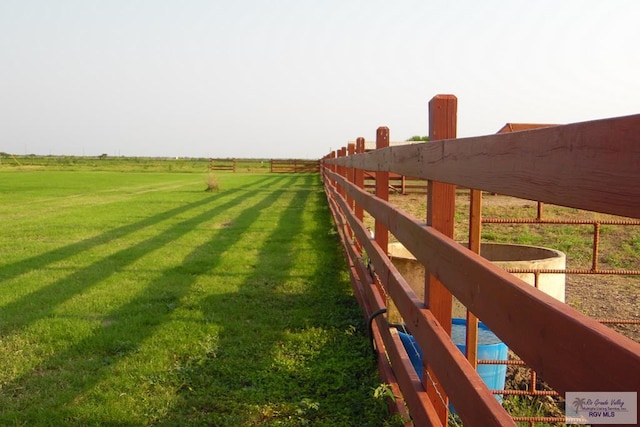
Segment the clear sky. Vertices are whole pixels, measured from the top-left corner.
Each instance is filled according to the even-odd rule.
[[[359,136],[373,139],[377,126],[389,126],[392,141],[428,134],[427,103],[437,93],[458,96],[458,136],[493,134],[506,122],[565,123],[640,113],[640,1],[636,0],[504,0],[392,0],[0,0],[0,151],[18,154],[157,156],[317,158]]]

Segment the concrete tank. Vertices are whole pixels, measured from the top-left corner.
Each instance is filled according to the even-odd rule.
[[[566,257],[564,253],[554,249],[532,246],[501,243],[481,243],[481,256],[504,269],[514,268],[519,269],[549,269],[560,270],[566,268]],[[390,259],[419,297],[424,300],[424,268],[406,248],[401,243],[390,243],[388,252]],[[565,302],[565,273],[547,273],[539,275],[538,288],[561,302]],[[392,302],[388,300],[388,319],[390,323],[404,323]],[[453,317],[466,317],[466,309],[461,303],[454,298]],[[532,273],[513,273],[518,277],[534,287],[536,276]]]
[[[564,270],[566,266],[566,256],[563,252],[553,249],[534,246],[497,243],[481,243],[481,256],[504,269],[533,269],[542,270],[546,269],[557,270]],[[538,289],[564,303],[565,299],[565,273],[545,273],[539,275],[538,284]],[[530,285],[535,286],[535,273],[512,273]]]

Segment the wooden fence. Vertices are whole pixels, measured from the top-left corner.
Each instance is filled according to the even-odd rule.
[[[559,205],[640,219],[640,115],[629,116],[511,133],[456,139],[457,99],[451,95],[438,95],[429,102],[430,142],[389,148],[389,130],[383,126],[377,130],[376,151],[364,153],[364,138],[323,158],[320,167],[328,199],[347,258],[354,292],[369,322],[381,375],[396,394],[395,408],[402,413],[407,409],[415,426],[447,425],[449,398],[463,422],[469,425],[516,425],[476,372],[477,319],[482,320],[504,343],[561,395],[569,391],[640,391],[640,345],[534,288],[479,256],[481,190]],[[426,220],[413,218],[388,203],[388,173],[428,180]],[[389,231],[425,266],[424,299],[419,298],[387,257]],[[418,377],[399,338],[381,314],[391,300],[424,353],[422,379]],[[469,248],[453,241],[455,186],[471,188]],[[451,341],[452,295],[468,308],[466,358]],[[363,188],[365,171],[376,172],[376,193],[374,197]],[[375,219],[375,238],[363,225],[364,210]]]
[[[264,163],[269,162],[269,169],[271,173],[319,173],[319,162],[316,160],[292,159],[271,159],[267,160],[251,159],[219,158],[209,158],[209,171],[229,171],[236,172],[240,170],[245,171],[250,171],[261,170]]]
[[[316,160],[288,159],[279,159],[281,160],[272,159],[270,163],[270,171],[273,173],[317,173],[319,170],[319,162]]]
[[[236,159],[222,159],[210,158],[209,169],[211,171],[229,171],[236,172],[237,163]]]
[[[426,181],[418,178],[391,173],[388,173],[388,178],[385,174],[385,179],[387,179],[390,192],[403,195],[412,194],[426,194]],[[373,171],[364,171],[365,179],[364,188],[371,190],[376,189],[376,173]]]

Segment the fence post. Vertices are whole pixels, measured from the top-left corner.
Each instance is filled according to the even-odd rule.
[[[346,177],[346,167],[344,166],[338,166],[338,169],[337,173],[343,177]],[[346,192],[344,186],[339,186],[338,188],[338,192],[343,198],[346,197]],[[343,147],[339,149],[338,153],[338,157],[345,157],[346,155],[346,149],[347,148]]]
[[[379,198],[388,202],[389,196],[389,172],[383,171],[376,171],[375,175],[376,195]],[[382,250],[386,253],[388,252],[388,230],[380,221],[376,220],[375,223],[375,240]],[[385,148],[389,146],[389,127],[378,127],[376,135],[376,149]]]
[[[354,182],[360,189],[364,189],[364,172],[361,168],[356,168],[355,171]],[[356,153],[365,153],[365,139],[362,137],[358,137],[356,140]],[[355,214],[356,218],[362,222],[364,218],[364,212],[362,207],[356,203],[355,210]]]
[[[383,200],[388,201],[389,197],[389,173],[385,171],[375,171],[375,196]],[[387,228],[383,223],[376,218],[374,228],[374,232],[375,240],[377,244],[385,254],[388,254],[388,247],[389,233]],[[393,319],[399,317],[399,313],[392,300],[389,295],[388,290],[383,288],[382,284],[376,276],[375,281],[377,287],[382,293],[387,295],[386,301],[387,307],[387,318],[389,322]],[[376,150],[389,147],[389,131],[388,127],[378,127],[376,134]]]
[[[475,253],[480,254],[481,248],[482,206],[482,190],[472,189],[470,191],[469,231],[469,249]],[[467,310],[466,349],[466,355],[469,362],[474,368],[477,368],[478,320],[476,316],[471,311]]]
[[[353,181],[356,186],[364,191],[364,173],[363,169],[357,168],[353,168]],[[354,201],[354,215],[360,222],[364,222],[364,211],[361,205]],[[355,154],[364,153],[365,149],[364,138],[358,137],[355,144]],[[359,254],[363,254],[363,249],[361,241],[359,239],[355,239],[356,245],[357,250]]]
[[[330,163],[329,168],[332,172],[337,173],[337,167],[335,164],[331,164]],[[335,159],[336,157],[337,159],[337,151],[332,151],[330,154],[329,158]],[[336,182],[333,178],[331,181],[332,186],[335,187],[336,187]]]
[[[452,239],[454,235],[455,195],[456,186],[439,182],[429,181],[427,199],[427,224]],[[429,141],[456,138],[457,104],[457,98],[452,95],[437,95],[429,101]],[[425,276],[425,304],[432,312],[442,327],[451,335],[452,321],[452,296],[448,289],[435,277],[427,272]],[[430,367],[426,365],[426,374],[423,381],[429,398],[433,404],[443,425],[447,425],[448,411],[448,397]]]
[[[233,173],[235,173],[236,172],[237,164],[236,158],[233,158],[232,162],[233,168]]]
[[[356,168],[350,167],[346,167],[345,169],[347,181],[352,184],[355,182],[354,172]],[[348,143],[347,148],[347,153],[346,151],[347,156],[352,156],[355,152],[355,143]],[[355,203],[352,196],[347,195],[347,204],[351,212],[353,212]],[[350,238],[354,237],[353,236],[351,226],[347,223],[347,231]]]
[[[355,169],[356,168],[348,167],[346,169],[347,179],[352,185],[355,181],[354,173]],[[355,152],[355,143],[348,143],[347,150],[347,155],[352,156]],[[349,207],[353,212],[354,209],[354,201],[352,197],[348,195],[347,198],[347,203]]]

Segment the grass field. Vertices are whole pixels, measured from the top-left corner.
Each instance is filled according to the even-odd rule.
[[[105,154],[96,157],[86,156],[52,156],[16,155],[0,152],[0,168],[18,170],[36,170],[85,171],[140,172],[184,172],[201,173],[209,168],[209,158],[175,158],[131,157],[109,156]],[[237,159],[236,167],[238,172],[270,172],[270,159]]]
[[[358,305],[352,296],[343,258],[331,224],[319,179],[316,175],[218,174],[219,192],[205,192],[206,173],[147,173],[40,170],[15,167],[0,169],[0,359],[0,425],[383,425],[393,422],[383,401],[372,398],[379,381]]]

